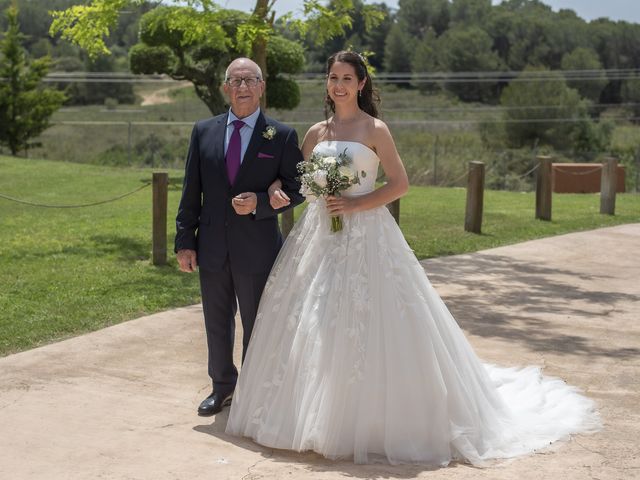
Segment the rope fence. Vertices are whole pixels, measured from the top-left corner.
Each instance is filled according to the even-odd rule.
[[[114,202],[134,194],[152,185],[152,264],[157,265],[167,265],[167,217],[168,195],[168,172],[154,172],[152,180],[133,190],[109,199],[76,205],[54,205],[23,200],[1,193],[0,198],[24,205],[47,208],[79,208],[96,206]],[[498,164],[493,164],[486,168],[484,162],[470,161],[466,171],[454,180],[454,184],[467,176],[467,196],[464,229],[469,232],[481,234],[485,183],[485,176]],[[552,156],[537,155],[537,164],[518,178],[523,178],[537,171],[536,180],[536,205],[535,218],[545,221],[551,221],[552,197]],[[556,167],[554,171],[577,175],[586,175],[601,170],[601,203],[600,214],[615,215],[616,186],[618,159],[609,156],[603,163],[592,169],[585,172],[573,172]],[[289,209],[282,217],[282,228],[285,238],[293,227],[293,210]],[[400,222],[400,198],[387,205],[398,225]]]
[[[82,208],[96,206],[114,202],[134,194],[141,190],[150,186],[152,182],[149,182],[131,191],[115,197],[108,199],[90,203],[71,205],[55,205],[33,202],[16,198],[2,193],[0,193],[0,198],[17,203],[30,206],[46,208]]]
[[[564,173],[564,174],[580,176],[581,175],[588,175],[596,172],[600,172],[602,169],[602,165],[599,165],[599,166],[593,169],[586,171],[582,172],[578,172],[566,170],[558,167],[553,167],[556,172]]]
[[[537,164],[525,173],[517,177],[518,179],[522,179],[528,176],[538,169],[539,168],[539,164]]]
[[[167,265],[167,218],[168,196],[168,173],[164,172],[154,172],[152,175],[152,181],[145,183],[139,187],[127,192],[108,199],[87,203],[71,205],[55,205],[30,201],[16,198],[12,196],[0,193],[0,198],[16,203],[29,206],[43,208],[54,208],[67,209],[91,207],[112,203],[132,195],[152,185],[152,220],[151,243],[152,263],[155,265]]]

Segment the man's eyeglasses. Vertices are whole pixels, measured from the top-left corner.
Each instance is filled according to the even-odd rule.
[[[247,87],[252,88],[256,86],[262,80],[258,77],[237,77],[233,78],[229,78],[225,81],[228,85],[234,88],[239,88],[244,80]]]

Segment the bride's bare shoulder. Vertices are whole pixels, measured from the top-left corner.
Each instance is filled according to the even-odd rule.
[[[378,151],[378,147],[385,145],[391,140],[391,133],[385,122],[378,118],[369,116],[366,123],[366,133],[367,143],[374,151]]]
[[[316,123],[312,126],[311,126],[309,130],[311,133],[311,131],[315,133],[318,137],[321,137],[325,135],[329,128],[330,124],[331,118],[330,119],[321,121]]]
[[[372,127],[375,131],[376,133],[389,132],[389,128],[388,127],[384,121],[378,118],[373,118],[372,116],[373,121],[372,122]]]
[[[303,140],[301,149],[305,158],[307,158],[315,145],[321,141],[326,135],[327,131],[327,121],[321,121],[311,126],[306,133]]]
[[[305,142],[308,141],[314,144],[323,139],[326,135],[328,128],[328,121],[322,121],[315,124],[310,127],[305,135]]]

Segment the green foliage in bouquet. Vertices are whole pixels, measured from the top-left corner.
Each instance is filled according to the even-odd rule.
[[[336,196],[353,185],[360,183],[358,172],[351,168],[352,158],[346,153],[346,149],[336,156],[329,156],[323,155],[313,152],[308,160],[299,163],[297,167],[300,174],[299,180],[302,184],[303,188],[303,193],[308,194],[310,193],[318,197]]]
[[[328,156],[313,152],[308,160],[299,163],[297,167],[300,174],[299,180],[302,185],[302,194],[307,195],[312,194],[317,197],[339,196],[341,192],[347,189],[351,186],[360,183],[358,172],[351,167],[352,161],[346,149],[336,156]],[[342,230],[342,219],[338,216],[332,216],[332,231],[335,232]],[[363,170],[361,173],[364,178],[366,174]]]

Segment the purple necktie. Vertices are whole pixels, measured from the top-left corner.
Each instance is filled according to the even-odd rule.
[[[240,120],[233,120],[234,130],[231,135],[227,150],[226,159],[226,164],[229,181],[233,185],[241,163],[241,142],[240,129],[246,124]]]

